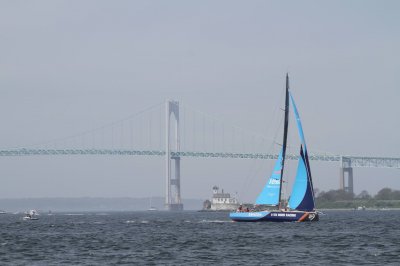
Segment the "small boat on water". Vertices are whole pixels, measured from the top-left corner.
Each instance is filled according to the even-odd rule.
[[[35,210],[31,210],[28,212],[26,212],[24,218],[23,216],[23,220],[37,220],[40,218],[36,217],[39,215],[37,211]]]
[[[152,205],[152,196],[150,199],[149,209],[148,207],[147,211],[157,211],[158,209]]]
[[[255,211],[250,211],[247,207],[245,212],[241,207],[235,212],[230,213],[230,217],[233,221],[242,222],[283,222],[296,221],[300,222],[307,221],[319,221],[319,215],[315,208],[314,191],[313,187],[307,147],[305,141],[304,135],[300,118],[294,99],[289,89],[289,78],[287,73],[286,81],[284,130],[283,137],[283,144],[274,167],[273,171],[264,188],[256,199]],[[286,203],[282,197],[282,191],[283,177],[287,144],[287,140],[289,120],[289,100],[292,104],[297,126],[299,136],[301,141],[299,158],[297,171],[291,195]]]
[[[6,214],[7,212],[3,210],[0,210],[0,214]]]

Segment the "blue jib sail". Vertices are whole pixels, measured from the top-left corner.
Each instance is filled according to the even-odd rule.
[[[290,97],[292,104],[296,120],[298,130],[301,141],[300,156],[298,163],[297,173],[288,205],[289,208],[298,210],[307,211],[311,211],[315,209],[314,194],[312,184],[311,174],[308,159],[308,155],[304,135],[300,118],[298,111],[293,98],[290,93]]]
[[[260,194],[259,195],[256,200],[256,204],[277,205],[279,204],[279,200],[280,182],[281,178],[282,162],[282,149],[275,164],[274,169],[267,183]]]

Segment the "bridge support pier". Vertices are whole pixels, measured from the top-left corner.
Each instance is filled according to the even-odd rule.
[[[179,102],[167,100],[166,105],[166,187],[165,206],[166,210],[173,211],[179,211],[183,210],[183,205],[181,201],[180,180],[180,156],[172,156],[171,152],[180,152],[180,142],[179,119]],[[175,130],[174,139],[173,143],[171,143],[171,115],[173,115],[175,122]],[[174,162],[174,169],[172,169],[172,159]],[[172,170],[174,170],[174,178],[172,178]]]
[[[353,169],[351,165],[351,160],[348,158],[341,157],[340,177],[340,189],[350,193],[354,193],[353,173]],[[347,178],[347,183],[346,180],[346,176]]]
[[[354,193],[353,174],[353,168],[342,168],[341,166],[340,171],[340,189],[345,191],[347,192]],[[347,177],[347,183],[345,182],[346,180],[346,175]]]

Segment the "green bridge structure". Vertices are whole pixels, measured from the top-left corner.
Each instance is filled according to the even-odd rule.
[[[353,181],[353,168],[391,168],[400,169],[400,158],[388,157],[373,157],[359,156],[339,155],[317,154],[310,154],[309,159],[314,161],[333,162],[338,162],[341,171],[340,182],[340,188],[350,192],[354,192]],[[83,155],[95,155],[118,156],[166,156],[166,152],[161,150],[142,150],[120,149],[31,149],[21,148],[19,149],[0,150],[0,156],[50,156]],[[243,153],[221,152],[184,151],[170,152],[170,158],[190,157],[213,158],[247,159],[276,160],[279,154],[255,153]],[[285,159],[292,160],[298,160],[299,155],[287,154]]]
[[[0,148],[0,156],[69,156],[76,155],[83,156],[87,155],[124,156],[161,156],[165,158],[166,185],[165,190],[165,206],[167,210],[182,210],[180,182],[180,168],[181,158],[187,157],[200,158],[219,158],[269,160],[276,160],[279,156],[273,152],[266,153],[262,151],[271,150],[271,146],[266,147],[267,142],[263,136],[248,135],[243,129],[236,127],[227,127],[225,121],[212,118],[204,113],[188,110],[187,106],[183,106],[184,112],[180,112],[179,102],[169,100],[148,108],[119,121],[75,135],[30,146],[15,148]],[[331,162],[337,162],[340,169],[339,182],[340,189],[354,194],[353,173],[353,168],[391,168],[400,169],[400,157],[376,157],[345,155],[336,155],[320,152],[313,154],[309,154],[309,159],[314,161]],[[298,160],[298,155],[286,154],[286,160]],[[147,118],[142,119],[146,113]]]

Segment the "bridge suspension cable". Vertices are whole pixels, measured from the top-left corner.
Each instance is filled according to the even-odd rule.
[[[73,135],[22,147],[10,148],[0,148],[0,156],[54,155],[132,155],[165,156],[165,150],[165,107],[165,102],[161,102],[143,109],[122,119]],[[188,157],[222,158],[261,159],[275,159],[277,151],[272,148],[280,144],[259,134],[255,134],[238,126],[230,125],[221,118],[216,118],[206,113],[194,110],[186,105],[179,104],[182,108],[181,117],[181,147],[179,153],[175,156]],[[325,152],[319,152],[314,155],[310,155],[311,160],[321,161],[340,162],[347,167],[371,167],[400,168],[400,159],[395,157],[377,157],[336,155]],[[288,155],[288,159],[297,159],[297,156]]]

